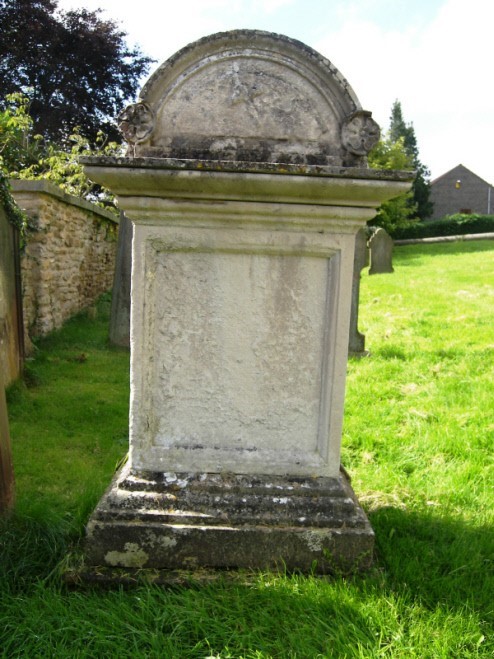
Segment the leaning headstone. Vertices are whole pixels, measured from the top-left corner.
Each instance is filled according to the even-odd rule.
[[[131,222],[122,212],[120,216],[117,247],[117,251],[112,296],[109,336],[111,343],[118,346],[130,348],[130,341],[131,272],[132,258],[132,237],[133,231]]]
[[[392,257],[394,241],[384,229],[378,228],[371,237],[369,242],[370,252],[370,265],[369,274],[391,273],[394,272],[392,264]]]
[[[120,206],[134,224],[132,277],[130,450],[128,463],[117,475],[91,517],[87,529],[86,554],[90,566],[112,568],[285,568],[321,571],[369,566],[373,545],[373,532],[339,463],[351,300],[355,234],[374,214],[380,203],[410,188],[408,173],[369,171],[365,157],[380,135],[370,113],[362,110],[351,87],[329,61],[302,44],[285,37],[257,31],[234,31],[202,39],[179,52],[155,72],[143,89],[139,102],[120,114],[120,127],[131,147],[125,159],[86,158],[87,175],[115,192]]]
[[[367,232],[364,227],[357,232],[355,240],[354,265],[353,268],[352,293],[349,341],[349,352],[354,355],[363,355],[365,352],[365,336],[358,329],[358,317],[360,294],[361,270],[369,264],[369,250],[367,244]]]

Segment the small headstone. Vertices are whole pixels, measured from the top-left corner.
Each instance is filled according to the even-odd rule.
[[[359,332],[358,327],[358,318],[360,291],[361,270],[369,264],[369,250],[367,244],[367,232],[364,227],[357,232],[355,243],[354,266],[353,270],[352,295],[349,341],[349,351],[351,354],[360,355],[365,352],[365,335]]]
[[[131,270],[132,266],[132,238],[133,230],[131,221],[121,212],[120,217],[118,236],[116,261],[112,297],[109,337],[111,342],[115,345],[130,348],[130,343]]]
[[[370,265],[369,274],[391,273],[394,272],[392,264],[392,257],[394,241],[384,229],[378,228],[374,233],[369,241],[370,253]]]

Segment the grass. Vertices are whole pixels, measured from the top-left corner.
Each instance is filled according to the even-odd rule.
[[[494,657],[494,479],[492,391],[494,368],[494,334],[492,312],[494,297],[493,244],[486,242],[400,247],[395,250],[395,274],[362,277],[360,327],[372,356],[349,361],[342,459],[375,530],[377,546],[375,567],[366,575],[326,580],[310,576],[253,573],[248,584],[220,582],[186,589],[144,586],[131,590],[71,590],[62,585],[59,571],[67,551],[77,545],[86,517],[109,482],[116,465],[127,449],[128,354],[106,346],[108,300],[102,300],[96,319],[81,316],[39,344],[35,359],[28,366],[26,381],[10,389],[8,397],[16,474],[17,508],[12,518],[3,522],[0,533],[0,657],[230,657],[250,659],[340,657]]]

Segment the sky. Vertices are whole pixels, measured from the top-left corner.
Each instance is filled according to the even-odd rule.
[[[298,39],[323,54],[349,82],[365,110],[370,110],[383,131],[388,130],[391,108],[395,100],[400,100],[405,121],[414,125],[421,162],[428,167],[434,179],[461,163],[489,182],[494,184],[494,59],[492,46],[494,31],[494,1],[485,0],[137,0],[58,0],[59,9],[68,10],[73,8],[102,9],[102,17],[114,20],[127,35],[127,42],[157,60],[150,73],[179,49],[204,36],[221,31],[244,28],[266,30]]]

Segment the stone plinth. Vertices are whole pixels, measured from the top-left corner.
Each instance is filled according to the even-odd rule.
[[[120,207],[134,223],[132,267],[130,444],[129,465],[119,474],[88,523],[87,554],[90,564],[125,568],[268,567],[285,564],[291,570],[369,565],[374,535],[340,468],[340,449],[349,330],[355,235],[382,202],[410,188],[408,173],[368,171],[364,154],[376,137],[370,114],[361,110],[351,88],[331,64],[309,49],[284,37],[244,31],[216,36],[185,49],[157,71],[143,90],[141,101],[121,115],[121,125],[131,145],[127,159],[86,159],[88,175],[116,193]]]
[[[154,473],[134,475],[127,466],[116,478],[93,515],[88,526],[88,560],[90,564],[135,569],[145,568],[192,569],[205,566],[213,568],[279,568],[320,571],[363,569],[371,564],[374,537],[367,518],[358,504],[346,478],[308,478],[291,476],[241,475],[236,474]]]

